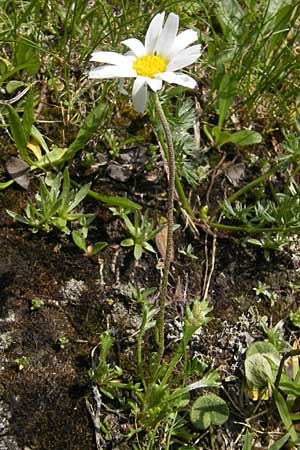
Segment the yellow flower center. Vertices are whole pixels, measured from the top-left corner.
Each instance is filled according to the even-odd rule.
[[[152,78],[158,73],[164,72],[167,66],[167,61],[164,57],[152,54],[148,54],[150,55],[145,55],[141,56],[134,61],[133,67],[136,71],[138,75]]]

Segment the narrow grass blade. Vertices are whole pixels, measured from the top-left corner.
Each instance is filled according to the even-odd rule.
[[[290,413],[289,412],[285,401],[283,397],[280,393],[276,388],[273,388],[273,393],[275,401],[279,414],[284,425],[286,429],[290,434],[291,438],[293,442],[297,442],[298,436],[293,424]]]
[[[269,449],[270,450],[281,450],[286,442],[290,439],[290,433],[288,433],[283,436],[283,437],[278,440],[273,444],[272,445]]]
[[[248,429],[247,430],[245,434],[244,440],[244,444],[242,450],[252,450],[253,433]]]

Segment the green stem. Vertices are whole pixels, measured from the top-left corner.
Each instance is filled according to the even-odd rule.
[[[190,205],[188,200],[186,196],[181,182],[179,177],[177,173],[175,173],[175,182],[176,190],[182,204],[182,205],[186,211],[191,217],[195,218],[195,214]]]
[[[266,179],[275,173],[280,169],[281,165],[282,164],[278,164],[272,168],[268,171],[255,179],[241,188],[226,199],[227,202],[232,202],[256,186],[260,184]],[[223,202],[221,205],[212,212],[211,216],[214,216],[221,211],[221,210],[223,206]]]
[[[278,389],[282,373],[284,366],[285,361],[289,358],[295,357],[300,355],[300,349],[296,349],[285,353],[282,357],[280,363],[277,373],[274,385],[276,389]]]
[[[289,227],[285,226],[271,227],[264,227],[258,228],[246,226],[239,226],[229,225],[212,222],[207,222],[207,223],[211,228],[218,229],[226,231],[240,232],[244,232],[254,234],[261,233],[284,232],[284,231],[289,232],[296,232],[300,230],[300,226]]]
[[[173,246],[173,230],[174,220],[173,216],[175,187],[175,155],[171,132],[168,122],[165,115],[157,93],[155,93],[154,96],[157,113],[163,127],[168,151],[168,166],[169,170],[168,179],[167,215],[167,238],[166,253],[164,261],[163,279],[162,279],[159,310],[157,321],[158,339],[158,352],[155,371],[154,380],[157,375],[164,352],[165,347],[164,334],[165,309],[167,296],[168,282],[170,265]]]
[[[142,360],[142,343],[143,337],[145,333],[145,329],[147,320],[147,316],[146,314],[144,304],[143,306],[143,311],[142,322],[139,333],[137,339],[137,356],[138,372],[144,388],[146,391],[146,386],[143,367]]]

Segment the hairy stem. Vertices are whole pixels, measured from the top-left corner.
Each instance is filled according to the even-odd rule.
[[[155,372],[159,369],[160,363],[164,353],[164,331],[165,309],[167,296],[169,272],[173,245],[173,228],[174,220],[173,216],[175,187],[175,156],[170,127],[165,115],[157,93],[155,93],[155,103],[158,116],[163,126],[168,152],[168,166],[169,170],[168,179],[167,215],[167,238],[166,253],[164,261],[163,279],[162,279],[159,310],[157,321],[158,339],[158,345],[157,366]]]
[[[175,170],[175,185],[178,196],[183,207],[189,216],[193,218],[195,217],[195,214],[191,206],[187,197],[186,197],[184,189],[179,176],[178,175]],[[167,146],[163,141],[162,133],[158,130],[154,130],[158,140],[159,140],[163,151],[166,158],[168,159],[169,152]]]

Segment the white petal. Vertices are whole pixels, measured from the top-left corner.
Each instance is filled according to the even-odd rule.
[[[104,65],[106,66],[97,67],[93,69],[90,70],[89,74],[89,78],[97,79],[98,78],[102,79],[105,78],[120,78],[135,77],[137,76],[136,72],[133,68],[129,67],[114,66],[110,65]]]
[[[171,84],[175,84],[190,88],[192,89],[196,87],[197,83],[193,78],[185,74],[178,72],[165,72],[158,74],[157,77]]]
[[[137,57],[144,55],[146,52],[145,48],[141,41],[137,39],[133,38],[129,38],[121,42],[123,44],[127,46],[136,56]]]
[[[174,43],[178,29],[179,23],[179,16],[173,13],[170,13],[162,30],[160,34],[156,44],[155,51],[160,55],[165,56],[166,51],[166,57],[168,52],[172,47]]]
[[[188,48],[181,51],[171,59],[167,66],[167,71],[175,71],[184,67],[188,66],[193,63],[200,57],[201,53],[201,45],[195,45],[193,46]]]
[[[177,35],[175,39],[172,47],[168,55],[170,58],[175,55],[179,52],[187,47],[198,39],[198,35],[196,31],[189,29],[188,29]]]
[[[134,81],[132,93],[132,100],[134,108],[137,112],[143,113],[145,111],[147,100],[147,83],[145,77],[137,77],[135,81]]]
[[[104,63],[116,65],[127,65],[125,66],[131,65],[131,61],[127,56],[119,54],[115,52],[103,51],[96,51],[92,53],[91,57],[91,61],[99,62]]]
[[[164,12],[156,15],[155,16],[152,20],[150,24],[146,33],[145,40],[145,45],[146,53],[154,53],[158,38],[162,30],[162,27],[164,19],[165,14]]]
[[[160,79],[147,77],[147,83],[152,90],[156,92],[157,91],[161,89],[162,85],[162,80]]]

